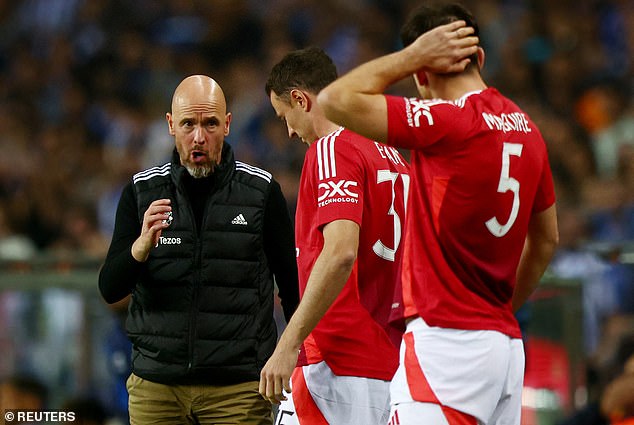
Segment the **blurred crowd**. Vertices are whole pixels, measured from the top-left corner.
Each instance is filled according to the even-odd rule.
[[[0,206],[0,259],[26,259],[38,254],[59,255],[74,253],[102,259],[110,239],[120,190],[136,171],[166,162],[174,146],[165,121],[174,88],[187,75],[203,73],[214,77],[224,89],[233,118],[229,141],[235,149],[237,158],[269,170],[278,178],[293,211],[305,146],[289,138],[275,116],[263,89],[270,67],[290,50],[316,44],[331,54],[341,74],[363,61],[400,48],[398,29],[417,0],[19,0],[0,0]],[[585,349],[589,356],[599,352],[606,318],[634,312],[634,279],[631,254],[634,241],[634,3],[630,0],[464,0],[480,22],[481,40],[486,52],[484,79],[514,100],[533,117],[546,139],[557,188],[562,244],[551,271],[555,276],[584,280]],[[416,93],[412,81],[404,81],[390,89],[404,95]]]
[[[269,68],[288,50],[314,44],[326,49],[342,72],[359,63],[400,47],[397,34],[400,22],[416,1],[362,0],[277,0],[264,2],[253,0],[25,0],[18,2],[0,1],[0,105],[3,154],[0,159],[0,224],[3,237],[24,236],[38,252],[80,249],[100,256],[112,229],[113,212],[121,185],[137,170],[166,161],[173,146],[164,119],[175,86],[186,74],[203,73],[213,76],[224,88],[234,117],[230,139],[241,159],[271,170],[279,177],[292,205],[304,147],[289,139],[275,119],[263,88]],[[634,105],[632,101],[634,42],[634,4],[630,1],[571,1],[488,0],[465,2],[480,20],[482,42],[487,52],[485,78],[525,108],[540,126],[549,145],[562,210],[581,215],[588,232],[578,237],[598,242],[619,243],[634,239]],[[406,81],[395,90],[414,93],[410,82]]]

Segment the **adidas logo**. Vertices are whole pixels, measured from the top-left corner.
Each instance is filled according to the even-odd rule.
[[[242,214],[240,214],[234,218],[231,222],[231,224],[242,225],[246,225],[248,224],[246,220]]]

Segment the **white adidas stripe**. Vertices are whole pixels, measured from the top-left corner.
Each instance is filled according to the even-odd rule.
[[[482,92],[482,90],[478,90],[470,92],[469,92],[465,94],[460,98],[455,101],[454,103],[458,106],[462,108],[465,106],[466,101],[471,95],[478,94]]]
[[[335,142],[338,135],[344,130],[341,127],[340,129],[318,140],[317,145],[317,152],[318,170],[319,180],[321,180],[336,177],[337,173],[335,155]]]
[[[166,169],[170,168],[171,163],[167,163],[160,166],[156,166],[137,173],[134,175],[139,177],[154,173],[158,171],[162,171]]]
[[[170,163],[167,163],[162,166],[153,167],[151,168],[135,174],[133,177],[133,182],[136,183],[140,181],[147,180],[155,176],[164,176],[169,174],[171,165]]]
[[[239,166],[247,168],[253,171],[262,173],[263,175],[268,177],[271,178],[272,174],[258,167],[239,161],[236,161],[236,166]]]
[[[272,179],[272,174],[264,170],[254,166],[238,161],[236,161],[236,169],[261,178],[265,180],[270,183]]]
[[[161,166],[157,166],[137,173],[133,176],[133,182],[135,183],[149,179],[155,176],[164,176],[170,173],[171,163],[167,163]],[[272,174],[260,168],[238,161],[236,161],[236,169],[261,178],[270,183],[272,179]]]

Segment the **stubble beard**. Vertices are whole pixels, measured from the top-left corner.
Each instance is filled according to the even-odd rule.
[[[193,166],[188,164],[184,166],[192,178],[193,177],[195,179],[204,178],[209,176],[213,171],[213,166],[209,165]]]

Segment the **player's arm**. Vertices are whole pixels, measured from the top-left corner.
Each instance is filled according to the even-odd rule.
[[[304,340],[315,327],[339,294],[347,281],[356,260],[359,240],[359,224],[349,220],[336,220],[325,225],[323,229],[324,246],[312,269],[305,291],[298,307],[283,333],[273,354],[264,367],[261,373],[259,392],[267,399],[276,404],[283,399],[282,390],[290,391],[289,380],[297,361],[299,349]]]
[[[420,71],[428,71],[442,73],[462,71],[470,61],[468,57],[477,52],[478,37],[470,36],[474,30],[463,21],[457,21],[438,27],[422,35],[413,43],[397,52],[383,56],[361,65],[333,82],[319,93],[317,101],[329,119],[371,139],[383,142],[387,141],[387,108],[383,94],[390,85]]]
[[[533,215],[529,223],[529,227],[525,244],[518,267],[516,284],[512,300],[513,312],[517,311],[530,296],[537,287],[542,276],[553,256],[559,240],[556,211],[556,206],[554,205],[541,212]]]

